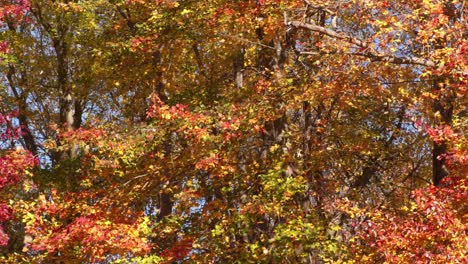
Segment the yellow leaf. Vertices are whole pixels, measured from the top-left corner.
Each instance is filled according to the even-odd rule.
[[[166,112],[167,113],[163,113],[162,116],[163,119],[167,119],[167,120],[171,119],[171,114]]]
[[[194,12],[191,10],[187,9],[183,9],[181,13],[181,15],[185,15]]]

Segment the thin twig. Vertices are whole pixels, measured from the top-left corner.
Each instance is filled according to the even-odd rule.
[[[260,46],[271,49],[276,50],[276,48],[271,46],[266,45],[262,43],[256,42],[251,41],[246,39],[234,36],[228,35],[225,36],[231,38],[238,40],[248,43]]]

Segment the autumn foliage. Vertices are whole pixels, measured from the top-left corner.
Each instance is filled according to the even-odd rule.
[[[466,2],[455,0],[364,1],[292,0],[193,1],[95,0],[74,1],[30,0],[0,0],[0,200],[0,262],[10,263],[467,263],[467,172],[466,115],[467,59]]]
[[[29,151],[18,149],[12,150],[5,150],[0,157],[0,191],[1,195],[0,206],[0,245],[4,246],[8,244],[9,236],[5,233],[3,225],[9,221],[14,219],[13,211],[8,201],[11,195],[8,191],[24,180],[25,180],[30,172],[29,170],[37,164],[37,160]],[[13,140],[21,134],[21,129],[12,127],[5,127],[2,134],[4,140],[10,139]],[[9,123],[14,115],[14,114],[0,115],[0,125],[4,126]]]

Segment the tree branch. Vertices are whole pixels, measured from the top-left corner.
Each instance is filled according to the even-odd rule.
[[[306,29],[311,31],[320,33],[336,39],[342,40],[362,48],[366,52],[351,52],[347,54],[366,57],[370,58],[374,61],[383,61],[396,64],[413,64],[420,65],[428,67],[435,67],[436,65],[433,61],[417,57],[412,56],[402,57],[398,57],[394,55],[389,55],[381,54],[374,50],[365,42],[361,40],[348,35],[344,33],[339,33],[330,29],[312,24],[305,23],[297,21],[292,21],[287,24],[289,25],[298,28]],[[339,52],[334,52],[327,52],[330,54]],[[307,53],[301,53],[304,54],[309,54]]]

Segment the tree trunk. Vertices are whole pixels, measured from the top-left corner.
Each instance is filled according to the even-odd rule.
[[[453,103],[456,97],[456,94],[450,94],[450,89],[442,89],[445,85],[446,78],[442,77],[438,77],[433,82],[433,91],[438,92],[438,97],[433,104],[433,110],[436,115],[441,117],[435,121],[441,125],[451,125],[453,118]],[[447,146],[446,142],[434,142],[433,143],[432,155],[433,175],[433,184],[436,186],[440,185],[442,180],[449,175],[444,155],[447,153]],[[453,25],[460,13],[465,11],[459,12],[454,4],[449,1],[445,1],[444,4],[443,12],[449,19],[449,25]],[[436,43],[436,48],[441,49],[447,45],[446,40],[441,40]]]
[[[16,70],[13,66],[10,66],[7,75],[7,80],[17,102],[19,114],[18,118],[22,133],[23,147],[28,150],[34,155],[37,156],[38,152],[38,148],[34,136],[29,127],[28,117],[24,113],[28,112],[27,101],[26,103],[27,93],[25,96],[24,91],[20,94],[20,93],[17,89],[18,86],[21,86],[21,84],[17,84],[20,82],[15,82],[14,78]]]
[[[68,46],[65,40],[67,31],[64,25],[59,25],[57,30],[58,32],[58,36],[52,39],[57,61],[57,89],[60,95],[59,102],[59,125],[66,131],[71,131],[79,128],[81,124],[81,117],[82,111],[79,103],[74,100],[72,91],[68,83],[68,71],[69,71],[67,59],[68,51]],[[72,159],[76,158],[79,149],[75,146],[70,146],[70,148],[66,151],[61,152],[58,158],[60,162],[67,159]]]
[[[447,153],[447,146],[446,142],[442,141],[438,142],[434,141],[433,144],[432,154],[433,176],[433,184],[438,186],[445,177],[449,175],[449,172],[446,166],[446,163],[444,155]],[[433,110],[435,114],[439,119],[435,122],[441,125],[451,125],[453,117],[453,105],[454,95],[446,94],[439,94],[439,98],[435,99],[433,106]],[[433,86],[434,90],[441,93],[441,88],[440,86],[443,82],[443,80],[438,78],[438,79],[434,81]]]
[[[235,87],[238,88],[242,88],[243,86],[244,72],[244,64],[245,48],[241,47],[239,51],[236,55],[234,59],[233,65],[235,82]]]

